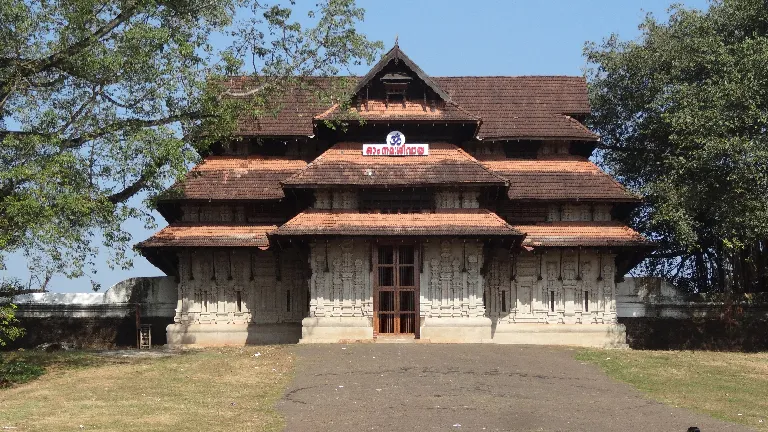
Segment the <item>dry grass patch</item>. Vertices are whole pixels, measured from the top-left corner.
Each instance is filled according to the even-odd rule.
[[[273,431],[282,429],[283,421],[273,406],[282,395],[292,376],[293,358],[285,346],[260,347],[214,349],[185,352],[179,355],[159,358],[103,358],[82,368],[60,368],[32,382],[0,391],[0,427],[14,427],[18,430],[43,431],[87,430],[114,431]]]
[[[739,353],[688,351],[639,351],[593,350],[581,350],[577,355],[577,359],[599,365],[609,376],[632,385],[657,400],[672,405],[692,409],[725,420],[743,424],[761,431],[768,431],[768,357],[768,353],[751,354]]]

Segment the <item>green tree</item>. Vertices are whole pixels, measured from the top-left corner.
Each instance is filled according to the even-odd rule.
[[[16,306],[11,303],[15,295],[23,291],[20,282],[16,279],[2,279],[0,282],[0,347],[4,347],[10,342],[24,335],[24,330],[18,326],[19,322],[15,315]]]
[[[768,87],[768,6],[764,0],[721,0],[712,2],[704,12],[673,5],[668,22],[660,22],[649,14],[640,27],[642,34],[636,41],[622,41],[614,34],[599,44],[587,43],[585,54],[590,64],[588,75],[593,113],[591,125],[602,137],[600,156],[604,164],[628,186],[646,197],[646,202],[635,214],[634,225],[659,244],[659,248],[639,271],[666,276],[691,291],[723,290],[741,292],[768,291]]]
[[[0,133],[0,264],[7,253],[23,251],[37,274],[62,273],[73,278],[92,271],[99,246],[110,251],[110,265],[128,267],[131,236],[120,227],[127,219],[138,218],[150,225],[154,224],[146,204],[173,180],[183,175],[210,144],[232,138],[237,116],[246,113],[261,117],[275,112],[282,90],[296,85],[309,86],[319,98],[341,100],[344,88],[314,88],[308,76],[330,76],[351,65],[371,62],[382,46],[354,30],[365,14],[352,0],[320,0],[307,16],[295,17],[293,1],[269,5],[257,0],[0,0]],[[251,88],[230,86],[229,75],[253,75]],[[217,49],[210,40],[213,34],[221,41]]]

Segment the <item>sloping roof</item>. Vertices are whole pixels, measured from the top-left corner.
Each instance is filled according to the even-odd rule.
[[[596,140],[597,136],[568,115],[585,115],[590,113],[586,82],[583,77],[561,76],[533,76],[503,77],[435,77],[434,80],[447,91],[453,101],[466,110],[482,118],[483,123],[477,135],[480,139],[562,138]]]
[[[184,247],[252,247],[267,248],[269,244],[266,234],[278,228],[274,225],[216,225],[177,223],[164,228],[148,239],[138,244],[137,248]]]
[[[455,145],[446,143],[431,143],[428,156],[363,156],[361,143],[338,143],[322,154],[301,171],[283,182],[285,187],[302,187],[313,188],[334,185],[369,186],[373,187],[450,184],[471,184],[504,186],[506,181],[488,170],[470,155]]]
[[[334,105],[330,109],[315,117],[315,120],[348,120],[363,119],[367,121],[386,120],[398,120],[409,121],[413,120],[458,121],[476,123],[481,119],[451,102],[438,101],[426,104],[422,101],[408,101],[404,104],[397,101],[388,104],[380,100],[361,101],[354,107],[349,108],[349,112],[340,112],[338,105]]]
[[[430,213],[385,214],[375,213],[362,213],[352,210],[315,210],[311,209],[301,213],[269,235],[284,236],[354,235],[359,236],[463,236],[520,236],[523,235],[494,213],[483,209],[445,209]]]
[[[620,222],[547,222],[530,225],[513,225],[514,228],[526,234],[523,244],[525,246],[574,247],[578,246],[591,247],[648,246],[652,244],[640,234]]]
[[[581,77],[555,76],[526,76],[514,77],[502,76],[498,77],[434,77],[430,79],[449,95],[445,105],[455,107],[456,114],[451,114],[451,118],[464,119],[457,117],[459,112],[466,112],[469,118],[481,119],[482,123],[477,134],[480,138],[486,140],[519,139],[565,139],[595,141],[599,138],[571,116],[588,115],[590,111],[585,78]],[[247,113],[239,119],[236,134],[246,136],[309,136],[314,134],[313,118],[327,112],[333,106],[319,103],[311,90],[298,88],[286,91],[276,116],[266,115],[257,118]],[[341,77],[337,78],[314,78],[320,87],[336,80],[360,81],[358,77]],[[238,88],[249,88],[249,78],[232,78],[232,85]],[[396,120],[406,120],[402,117],[392,117]],[[323,121],[322,117],[314,121]]]
[[[243,112],[238,119],[234,134],[241,136],[271,136],[280,137],[299,136],[306,137],[314,134],[313,117],[327,110],[331,105],[327,102],[323,102],[328,92],[336,93],[338,89],[350,89],[359,81],[359,77],[348,76],[346,77],[303,77],[295,85],[291,85],[275,98],[271,105],[266,107],[266,112],[259,115]],[[252,77],[242,76],[232,77],[222,84],[233,93],[245,93],[258,87],[260,83]]]
[[[479,162],[495,173],[507,179],[509,183],[508,197],[513,200],[574,200],[624,202],[639,202],[639,198],[628,191],[614,179],[586,158],[578,156],[550,156],[540,159],[510,159]]]
[[[190,171],[185,179],[172,186],[167,195],[169,199],[232,200],[282,199],[284,195],[280,182],[297,173],[307,165],[306,161],[294,159],[258,156],[210,156]],[[173,193],[178,190],[178,194]]]

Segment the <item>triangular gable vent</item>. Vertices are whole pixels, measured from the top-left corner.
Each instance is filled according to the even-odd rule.
[[[450,96],[401,50],[397,44],[358,82],[353,91],[353,95],[359,95],[364,88],[372,83],[372,80],[386,68],[389,64],[394,62],[397,66],[401,61],[404,66],[417,76],[424,84],[437,94],[439,98],[446,102],[450,102]],[[400,93],[405,94],[408,85],[413,80],[405,71],[399,70],[394,70],[381,77],[381,82],[383,83],[388,94]]]

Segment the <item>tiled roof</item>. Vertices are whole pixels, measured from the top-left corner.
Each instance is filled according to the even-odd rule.
[[[523,246],[559,246],[564,247],[587,246],[591,247],[608,246],[634,246],[651,245],[644,237],[632,229],[618,222],[548,222],[532,225],[512,225],[518,230],[526,234]]]
[[[428,156],[363,156],[361,143],[338,143],[314,160],[303,170],[282,183],[288,187],[321,187],[331,185],[380,186],[431,185],[442,184],[477,184],[505,186],[505,180],[489,171],[470,155],[455,145],[444,143],[431,143]]]
[[[266,234],[278,228],[274,225],[219,225],[187,224],[177,223],[164,228],[145,241],[138,244],[137,248],[178,247],[252,247],[267,248],[269,244]]]
[[[619,202],[636,202],[640,199],[628,191],[614,179],[586,158],[577,156],[551,156],[541,159],[513,159],[486,161],[480,161],[483,165],[509,181],[508,197],[513,200],[597,200]]]
[[[284,195],[280,182],[297,173],[308,164],[302,160],[256,156],[210,156],[189,172],[184,180],[175,184],[167,195],[169,199],[178,198],[208,200],[244,200],[267,199],[282,199]],[[173,191],[179,191],[180,195],[176,196]]]
[[[494,213],[483,209],[454,209],[450,210],[439,210],[433,213],[384,214],[372,213],[360,213],[348,210],[306,210],[277,229],[272,235],[297,236],[340,235],[377,236],[456,236],[467,235],[490,236],[518,236],[522,235]]]
[[[451,100],[466,110],[479,116],[483,122],[478,135],[481,139],[525,138],[532,139],[561,138],[588,140],[596,140],[597,136],[568,115],[585,115],[590,113],[586,82],[583,77],[560,76],[537,76],[497,77],[433,77],[434,81],[451,96]]]
[[[452,102],[436,101],[425,105],[423,101],[407,101],[405,105],[401,102],[395,101],[388,104],[380,100],[373,100],[361,103],[350,109],[355,111],[349,114],[340,112],[337,105],[314,118],[318,120],[337,120],[361,118],[368,121],[383,120],[424,120],[447,121],[463,121],[475,123],[479,121],[479,117],[468,112]]]
[[[334,87],[352,87],[359,81],[359,77],[337,77],[333,78],[309,77],[303,79],[277,97],[277,102],[266,108],[266,112],[257,116],[250,113],[243,113],[238,120],[235,131],[235,135],[250,136],[310,136],[314,134],[313,123],[313,117],[327,110],[331,104],[322,101],[324,92]],[[230,77],[228,81],[223,83],[227,88],[236,93],[245,92],[257,88],[258,84],[252,77]]]
[[[597,136],[569,115],[582,116],[590,113],[585,79],[581,77],[553,76],[522,76],[518,77],[432,77],[433,81],[451,97],[448,103],[440,113],[442,119],[481,119],[482,123],[478,133],[479,137],[486,140],[501,139],[557,139],[596,140]],[[313,136],[313,118],[327,112],[331,106],[319,103],[312,90],[297,88],[288,91],[283,97],[277,115],[266,114],[257,118],[245,113],[240,119],[236,134],[249,136]],[[355,84],[359,77],[341,77],[337,78],[315,78],[319,88],[335,80],[345,80]],[[249,79],[243,77],[231,78],[231,85],[237,89],[249,89]],[[390,109],[395,120],[419,119],[411,109],[408,117],[394,109]],[[368,101],[370,107],[375,101]]]

